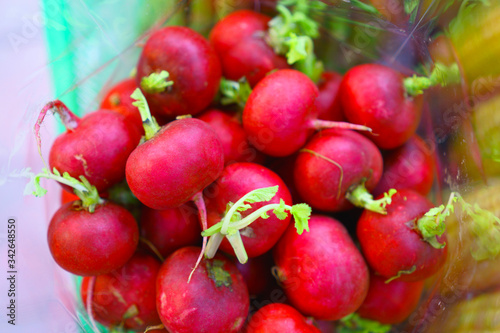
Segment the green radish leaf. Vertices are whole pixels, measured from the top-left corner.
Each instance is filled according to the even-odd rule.
[[[282,198],[280,201],[279,207],[273,210],[273,212],[278,219],[283,220],[287,218],[288,216],[288,215],[285,210],[286,208],[285,204]]]
[[[276,194],[278,192],[279,186],[270,187],[258,189],[252,191],[247,194],[241,199],[238,201],[242,203],[238,205],[237,211],[242,212],[253,207],[250,205],[244,204],[244,202],[250,203],[254,203],[270,201]]]
[[[266,213],[268,212],[264,212],[259,216],[264,219],[268,219],[270,216]]]
[[[355,332],[360,333],[386,333],[390,331],[391,327],[390,325],[382,324],[379,322],[362,318],[356,313],[353,313],[339,320],[339,326],[337,329],[337,333],[351,333]]]
[[[26,195],[30,194],[35,196],[38,197],[43,197],[47,192],[47,190],[43,188],[40,184],[40,182],[41,178],[45,175],[50,175],[50,174],[46,168],[43,168],[41,173],[37,175],[34,175],[36,174],[29,172],[31,173],[30,178],[30,182],[26,185],[24,193]]]
[[[144,91],[150,94],[159,93],[163,92],[169,86],[174,85],[173,81],[166,80],[169,78],[169,73],[164,70],[159,73],[153,73],[148,76],[141,79],[140,85],[143,90]]]
[[[292,208],[291,212],[294,218],[295,222],[295,227],[297,231],[298,234],[301,235],[305,229],[309,233],[309,229],[308,222],[311,215],[312,210],[310,206],[304,203],[300,203],[302,204],[297,204],[292,206]]]

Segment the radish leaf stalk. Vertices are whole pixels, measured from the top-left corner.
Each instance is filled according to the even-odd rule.
[[[250,95],[252,90],[246,78],[243,78],[237,81],[228,80],[222,77],[220,85],[220,91],[222,95],[221,101],[222,105],[237,104],[239,107],[244,108],[247,100]]]
[[[371,211],[386,215],[387,213],[386,206],[392,202],[391,197],[398,192],[394,189],[390,189],[388,192],[384,193],[384,197],[378,200],[374,200],[372,195],[368,191],[365,186],[365,179],[361,184],[353,186],[346,194],[346,198],[353,204],[358,207],[361,207]]]
[[[140,84],[141,88],[147,93],[151,94],[164,92],[167,87],[172,86],[174,82],[168,79],[170,74],[164,70],[159,73],[153,73],[146,77],[143,77]]]
[[[48,191],[41,186],[40,183],[41,178],[45,178],[54,180],[71,187],[74,189],[74,193],[79,197],[82,202],[82,206],[90,212],[94,212],[96,205],[103,203],[103,199],[100,198],[96,187],[90,184],[84,176],[79,176],[80,180],[77,179],[71,176],[65,171],[62,175],[55,167],[51,173],[47,168],[43,168],[41,173],[37,175],[33,175],[31,180],[27,185],[25,189],[25,194],[31,194],[39,197],[44,196]]]
[[[309,231],[308,223],[311,213],[311,208],[306,204],[300,204],[289,206],[281,199],[279,204],[269,204],[260,208],[243,218],[240,213],[252,208],[250,204],[269,201],[277,194],[279,187],[277,186],[255,189],[242,197],[235,203],[229,203],[224,218],[218,223],[207,229],[202,232],[203,237],[210,237],[205,253],[206,258],[212,259],[225,236],[231,244],[239,261],[244,264],[249,258],[244,247],[241,237],[240,231],[248,226],[259,218],[267,219],[269,216],[268,212],[272,211],[278,219],[286,219],[288,215],[287,212],[291,213],[294,217],[297,233],[301,235],[304,231]]]
[[[140,113],[144,128],[145,132],[145,140],[149,140],[151,138],[160,130],[160,126],[158,124],[156,120],[151,114],[147,101],[141,90],[138,88],[132,93],[131,98],[135,100],[132,104],[138,108]]]

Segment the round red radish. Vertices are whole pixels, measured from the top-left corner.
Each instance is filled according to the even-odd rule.
[[[390,149],[403,145],[415,132],[421,118],[421,97],[407,97],[403,83],[404,76],[392,69],[378,64],[365,64],[352,67],[344,76],[339,91],[341,106],[345,116],[350,122],[370,127],[373,132],[369,136],[379,148]]]
[[[336,72],[330,71],[325,71],[321,76],[320,82],[318,83],[319,95],[316,102],[319,113],[318,114],[318,118],[323,120],[338,121],[342,121],[345,119],[340,104],[340,98],[338,92],[340,84],[342,80],[342,76]]]
[[[124,115],[129,121],[133,123],[140,133],[144,135],[144,131],[140,114],[136,106],[131,104],[135,101],[130,96],[137,87],[135,80],[136,79],[130,78],[120,82],[112,87],[107,93],[101,103],[101,108],[104,109],[115,111]]]
[[[60,173],[67,172],[73,177],[83,176],[101,192],[122,181],[125,175],[125,164],[130,154],[138,145],[140,138],[140,134],[132,123],[128,122],[124,115],[108,110],[100,110],[88,114],[80,119],[74,118],[73,128],[69,129],[58,137],[51,148],[49,158],[50,168],[56,168]],[[72,189],[67,186],[62,186],[72,193]]]
[[[318,97],[318,87],[304,74],[295,70],[285,70],[277,71],[267,76],[257,85],[248,98],[243,114],[243,125],[249,140],[256,148],[269,155],[276,156],[288,156],[303,146],[307,139],[314,131],[311,123],[317,116],[316,98]]]
[[[187,247],[176,251],[164,262],[158,275],[157,284],[157,307],[160,318],[168,331],[172,333],[204,332],[217,333],[225,333],[238,332],[242,327],[249,311],[249,296],[244,280],[235,265],[228,259],[221,255],[217,255],[211,260],[203,259],[188,284],[188,278],[200,252],[200,248],[194,247]]]
[[[345,210],[353,206],[346,198],[346,194],[352,187],[361,184],[364,180],[367,191],[373,190],[377,184],[382,174],[383,164],[382,155],[376,146],[369,139],[358,133],[350,130],[328,129],[318,133],[300,150],[294,165],[294,182],[300,196],[315,209],[332,212]]]
[[[136,331],[143,331],[149,326],[153,326],[157,325],[161,322],[156,309],[156,283],[157,275],[161,265],[157,260],[150,256],[138,253],[136,253],[125,265],[117,270],[107,274],[96,277],[94,287],[91,291],[92,296],[91,301],[91,307],[95,320],[108,327],[123,325],[124,328]],[[90,277],[86,277],[82,280],[81,291],[81,295],[84,306],[87,308],[87,300],[89,288]]]
[[[97,206],[94,212],[90,213],[82,207],[80,200],[64,205],[55,213],[49,225],[48,232],[48,242],[51,253],[56,263],[64,269],[74,274],[84,276],[90,276],[106,274],[122,266],[130,259],[137,247],[139,236],[138,226],[132,214],[120,206],[109,202]]]
[[[218,178],[223,169],[224,161],[223,148],[217,136],[208,124],[198,119],[186,118],[174,121],[166,125],[149,140],[138,146],[131,154],[126,165],[126,178],[131,190],[140,201],[147,206],[154,209],[164,209],[176,207],[188,201],[196,194]]]
[[[141,80],[153,73],[159,73],[166,70],[169,74],[169,80],[174,81],[172,85],[162,92],[158,93],[148,93],[143,89],[150,105],[157,112],[167,116],[172,116],[188,114],[194,115],[206,108],[213,100],[218,90],[221,77],[221,69],[219,60],[215,52],[207,40],[196,32],[186,27],[176,26],[161,28],[152,34],[146,43],[141,54],[137,67],[136,83],[140,86]]]
[[[424,241],[419,231],[415,227],[416,221],[435,206],[426,198],[412,190],[401,189],[392,198],[392,203],[386,206],[387,216],[365,210],[358,221],[357,234],[362,251],[370,267],[377,273],[388,279],[399,276],[398,280],[408,282],[418,281],[428,278],[437,272],[445,262],[447,254],[447,246],[440,249],[435,248],[428,243]],[[442,244],[446,241],[446,233],[436,239]]]
[[[277,204],[282,198],[286,205],[292,205],[291,196],[286,186],[280,178],[272,171],[260,165],[252,163],[235,163],[226,167],[219,178],[209,187],[204,192],[204,196],[207,204],[208,222],[209,227],[219,222],[224,216],[228,202],[236,202],[247,193],[256,189],[279,185],[279,189],[277,193],[270,201],[252,204],[252,208],[241,213],[243,218],[261,207],[272,203]],[[271,249],[281,236],[286,229],[290,221],[290,214],[286,219],[280,220],[273,214],[267,219],[259,218],[249,226],[244,229],[240,232],[247,254],[249,258],[255,257],[261,255]],[[224,238],[220,247],[223,251],[234,255],[234,251],[228,240]]]
[[[228,15],[219,21],[217,23],[210,32],[209,41],[221,59],[224,54],[230,50],[242,40],[262,34],[267,30],[270,17],[251,10],[238,10]]]
[[[225,163],[226,165],[235,162],[256,162],[264,160],[264,155],[253,147],[249,145],[244,129],[237,119],[235,114],[230,114],[216,109],[212,109],[205,112],[198,117],[198,119],[205,121],[211,126],[219,138],[223,146]]]
[[[164,258],[168,257],[171,253],[180,248],[191,245],[197,245],[201,244],[201,231],[197,208],[190,202],[177,207],[163,210],[156,210],[146,207],[142,210],[140,227],[141,235],[153,245]]]
[[[362,303],[368,291],[369,279],[368,269],[363,258],[345,229],[340,222],[327,216],[313,215],[309,221],[310,231],[299,235],[291,224],[274,249],[274,257],[279,278],[291,305],[303,314],[317,319],[336,320],[356,311]]]
[[[375,196],[381,194],[392,188],[397,189],[401,189],[406,188],[411,189],[425,196],[431,190],[434,178],[435,168],[435,160],[432,153],[424,141],[419,136],[414,135],[402,146],[393,151],[388,152],[384,159],[384,172],[377,186],[373,192]]]
[[[370,275],[370,286],[366,297],[363,303],[357,312],[361,317],[379,322],[383,324],[398,324],[405,320],[416,308],[420,299],[424,285],[424,281],[412,282],[404,282],[395,280],[386,283],[387,278],[372,273]]]
[[[280,333],[284,332],[291,333],[320,333],[321,331],[308,322],[299,312],[289,305],[276,303],[267,305],[262,308],[253,315],[246,327],[246,333]]]
[[[254,37],[242,40],[224,54],[221,58],[221,63],[224,75],[227,79],[234,80],[238,80],[244,77],[248,80],[249,84],[253,87],[265,77],[270,72],[277,69],[284,69],[289,68],[286,58],[277,55],[271,47],[267,45],[263,38]]]

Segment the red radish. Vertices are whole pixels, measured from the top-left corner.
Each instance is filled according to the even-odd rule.
[[[76,201],[64,205],[56,212],[51,220],[48,230],[48,242],[51,253],[58,265],[70,272],[77,275],[86,276],[106,274],[124,265],[130,258],[136,249],[139,238],[139,232],[137,224],[133,216],[124,208],[110,202],[101,203],[95,207],[95,211],[91,213],[83,207],[81,201]]]
[[[137,108],[131,104],[135,101],[129,96],[138,88],[134,78],[130,78],[122,81],[113,86],[107,93],[101,103],[101,109],[105,109],[115,111],[124,115],[129,121],[133,123],[140,133],[144,135],[144,131],[140,114]]]
[[[218,138],[209,125],[199,119],[185,118],[168,123],[150,139],[137,147],[131,154],[126,165],[126,178],[131,190],[140,201],[147,206],[154,209],[164,209],[176,207],[190,200],[197,193],[202,190],[217,178],[223,170],[224,160],[222,146]]]
[[[245,283],[241,274],[233,263],[222,255],[218,255],[212,260],[204,259],[192,276],[191,281],[187,284],[187,280],[201,250],[196,247],[187,247],[176,251],[164,262],[158,275],[157,284],[157,307],[160,318],[168,331],[172,333],[204,332],[219,333],[238,332],[244,324],[249,308],[249,296]]]
[[[433,184],[435,169],[436,169],[434,156],[424,141],[419,136],[414,135],[402,146],[393,151],[388,152],[384,159],[384,171],[381,179],[374,191],[374,195],[378,195],[392,188],[398,189],[407,188],[411,189],[423,195],[427,195],[431,189]]]
[[[362,256],[354,244],[346,230],[339,221],[326,216],[314,215],[309,220],[310,231],[301,235],[297,234],[291,225],[289,227],[274,249],[274,258],[277,268],[277,273],[290,303],[303,314],[317,319],[336,320],[356,311],[362,303],[368,291],[369,279],[368,269]]]
[[[369,265],[374,271],[387,279],[396,278],[400,281],[410,282],[423,280],[435,274],[443,265],[447,256],[447,247],[445,246],[446,234],[431,238],[428,242],[424,241],[421,231],[417,228],[418,222],[434,205],[426,198],[412,190],[402,189],[393,196],[392,201],[386,208],[387,216],[368,211],[364,211],[358,222],[357,229],[357,235],[364,255]],[[437,219],[431,219],[431,223],[437,224]],[[441,248],[434,247],[431,243],[436,246]]]
[[[199,119],[187,118],[176,120],[160,128],[151,114],[145,96],[137,88],[131,96],[135,99],[134,105],[139,108],[145,131],[144,142],[134,150],[127,161],[126,168],[126,179],[132,193],[143,203],[147,206],[154,209],[165,209],[175,207],[192,200],[198,208],[201,224],[204,231],[207,227],[206,209],[201,191],[218,177],[223,169],[224,158],[222,144],[210,126]],[[201,260],[207,244],[207,237],[203,237],[202,251],[194,270]]]
[[[308,322],[299,312],[289,305],[277,303],[279,304],[270,304],[263,307],[252,316],[246,327],[246,333],[280,333],[284,332],[291,333],[320,333],[321,331]]]
[[[337,129],[328,129],[318,133],[300,150],[294,165],[294,182],[300,196],[314,208],[324,211],[335,212],[345,210],[352,207],[351,202],[356,195],[355,189],[367,188],[362,193],[366,194],[375,188],[382,174],[383,164],[381,153],[371,141],[362,135],[353,131]],[[379,204],[366,202],[370,208],[383,213]]]
[[[140,228],[142,238],[143,237],[153,245],[164,258],[168,257],[172,253],[179,248],[191,245],[197,245],[201,243],[201,232],[197,209],[191,202],[178,207],[162,210],[156,210],[146,207],[142,209]]]
[[[279,185],[278,193],[268,202],[263,202],[252,205],[252,208],[241,213],[241,217],[243,218],[251,214],[258,209],[268,204],[278,204],[282,198],[286,205],[292,205],[291,196],[286,186],[280,178],[272,171],[262,166],[252,163],[235,163],[226,167],[219,178],[204,191],[204,196],[207,203],[208,219],[208,227],[212,226],[219,222],[225,216],[228,202],[236,203],[239,199],[252,190]],[[282,220],[272,214],[268,219],[259,218],[249,226],[242,230],[241,237],[248,256],[251,258],[261,255],[271,249],[281,236],[286,229],[290,221],[290,215]],[[231,254],[235,253],[231,245],[227,239],[224,239],[221,244],[221,249],[226,252]]]
[[[377,64],[366,64],[353,67],[345,74],[339,89],[341,104],[345,117],[352,123],[364,125],[372,129],[372,134],[368,136],[379,148],[390,149],[403,145],[415,132],[421,118],[421,96],[412,97],[406,95],[404,84],[404,77],[393,69]]]
[[[186,27],[176,26],[161,28],[152,34],[144,47],[137,66],[137,83],[145,93],[148,100],[158,113],[167,116],[172,116],[188,114],[194,115],[206,108],[213,100],[218,90],[221,77],[221,69],[219,60],[215,52],[207,40],[196,32]],[[159,73],[163,71],[168,71],[169,83],[164,81],[165,77],[159,80],[162,84],[160,89],[156,84],[144,79],[153,73]]]
[[[424,285],[424,281],[412,282],[393,281],[386,283],[386,278],[372,273],[370,275],[370,286],[366,297],[363,303],[357,312],[361,317],[377,321],[383,324],[397,324],[403,321],[414,311],[418,304]]]
[[[215,50],[221,59],[228,52],[241,41],[251,37],[255,37],[259,34],[263,34],[267,30],[269,22],[271,18],[267,16],[251,10],[238,10],[228,15],[219,21],[217,23],[210,32],[209,40]]]
[[[241,273],[243,277],[248,288],[249,294],[255,296],[262,294],[267,291],[268,291],[273,282],[273,277],[271,273],[273,262],[271,254],[269,252],[258,257],[250,258],[244,265],[236,261],[236,265],[238,269]]]
[[[160,321],[156,307],[156,279],[161,265],[157,260],[150,256],[138,253],[136,253],[124,266],[114,271],[104,275],[100,275],[95,278],[94,288],[89,290],[89,284],[90,278],[86,277],[82,280],[81,291],[81,295],[84,306],[87,308],[87,298],[90,290],[91,297],[91,308],[94,318],[102,324],[108,327],[118,326],[122,325],[123,328],[138,331],[143,331],[149,326],[159,325]]]
[[[265,42],[264,38],[268,28],[269,17],[250,10],[239,10],[227,16],[216,24],[212,30],[210,36],[210,40],[221,60],[222,70],[225,77],[231,80],[238,80],[245,77],[253,88],[267,73],[275,69],[281,69],[289,67],[285,58],[277,55],[271,47]]]
[[[69,192],[63,189],[61,192],[61,205],[77,200],[79,200],[79,197],[71,192]]]
[[[99,110],[88,114],[81,119],[77,117],[61,102],[57,100],[47,104],[41,112],[35,128],[38,143],[40,147],[39,128],[47,112],[52,109],[59,114],[67,130],[55,140],[50,152],[49,161],[51,168],[55,168],[62,172],[67,172],[74,177],[84,176],[100,193],[124,179],[125,174],[124,169],[128,157],[138,144],[141,136],[134,125],[128,122],[124,116],[115,112],[107,110]],[[69,187],[63,185],[67,191],[72,191]]]
[[[326,71],[322,73],[320,82],[318,83],[319,95],[316,101],[318,109],[318,119],[334,121],[344,121],[345,119],[340,104],[340,97],[338,93],[339,87],[342,80],[342,76],[336,72],[330,71]]]
[[[253,87],[265,77],[270,72],[277,69],[284,69],[289,68],[286,58],[277,55],[269,45],[267,45],[263,38],[255,38],[243,39],[221,57],[221,62],[224,76],[229,79],[234,80],[238,80],[244,77],[248,80],[249,84]]]
[[[248,136],[250,143],[258,149],[271,156],[289,156],[303,146],[310,135],[317,129],[332,127],[354,128],[366,130],[368,128],[344,123],[328,122],[317,119],[318,111],[316,104],[316,100],[318,96],[318,87],[304,74],[295,70],[284,69],[275,72],[267,76],[257,85],[248,98],[243,114],[243,126]]]
[[[236,119],[236,115],[214,109],[212,109],[205,112],[198,117],[198,119],[205,121],[211,126],[219,138],[223,146],[225,163],[226,165],[235,162],[254,162],[258,163],[263,161],[264,157],[262,153],[261,153],[253,147],[249,145],[245,132],[240,122]]]

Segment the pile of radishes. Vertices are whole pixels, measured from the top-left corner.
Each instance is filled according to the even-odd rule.
[[[443,266],[448,252],[443,221],[450,210],[449,206],[435,207],[426,197],[432,187],[435,171],[433,155],[422,138],[416,135],[422,110],[421,81],[405,77],[395,70],[380,64],[365,64],[351,68],[343,75],[323,70],[320,61],[314,56],[312,43],[318,28],[307,16],[307,9],[321,4],[312,0],[309,7],[302,1],[282,1],[296,6],[279,6],[275,19],[249,10],[236,11],[219,21],[212,29],[208,40],[188,27],[164,27],[152,33],[142,49],[135,78],[122,81],[107,93],[99,109],[78,119],[60,100],[48,103],[36,124],[37,131],[49,109],[59,114],[67,130],[56,139],[49,155],[50,167],[35,177],[35,195],[45,194],[39,183],[42,177],[58,180],[66,192],[76,193],[53,215],[48,232],[48,244],[55,261],[65,270],[84,277],[80,295],[91,319],[117,331],[158,332],[316,332],[351,331],[387,332],[392,324],[402,323],[417,306],[426,280]]]

